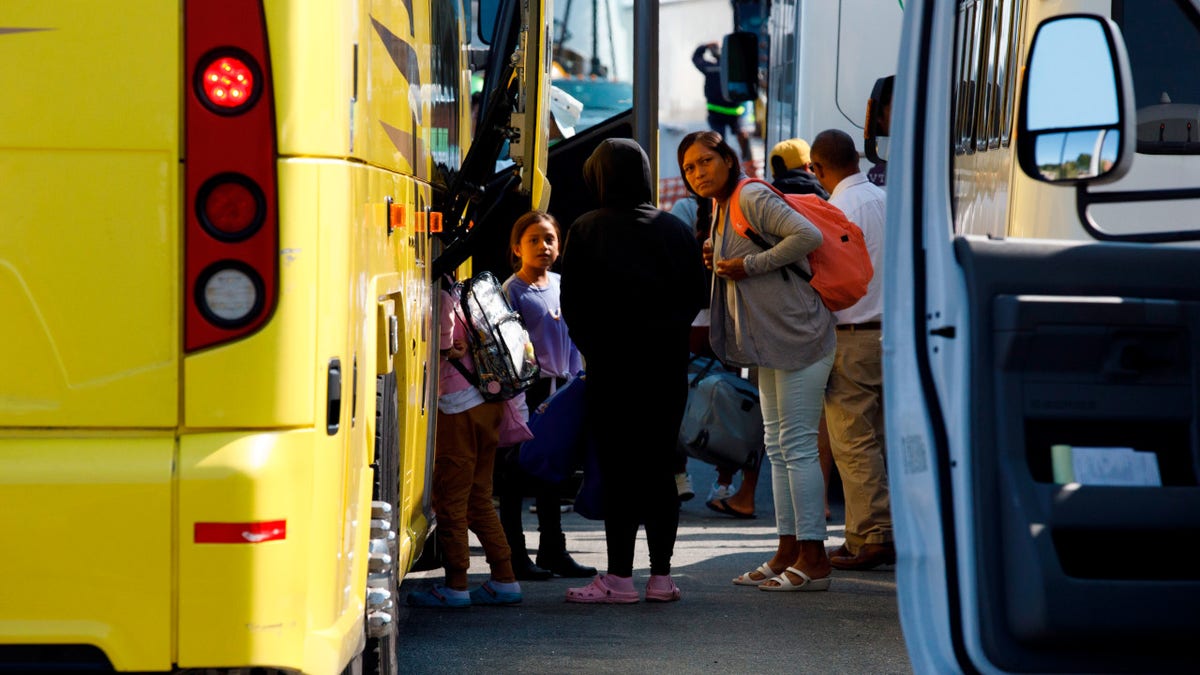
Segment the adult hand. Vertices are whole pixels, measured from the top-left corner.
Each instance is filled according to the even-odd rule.
[[[705,268],[709,270],[713,270],[713,257],[712,240],[706,239],[702,245],[702,254]]]
[[[744,268],[744,258],[740,258],[725,259],[717,262],[715,272],[718,276],[732,280],[737,281],[747,278],[748,275]]]

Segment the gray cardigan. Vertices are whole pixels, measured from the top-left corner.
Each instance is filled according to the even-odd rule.
[[[725,363],[737,366],[795,370],[806,368],[836,349],[835,318],[809,284],[793,272],[780,269],[793,261],[806,271],[810,271],[806,255],[822,243],[822,235],[817,228],[764,185],[751,183],[741,189],[739,203],[744,218],[768,241],[777,243],[767,251],[733,231],[726,205],[721,206],[717,215],[723,222],[722,234],[713,231],[714,269],[716,261],[743,257],[747,278],[736,282],[714,275],[710,304],[711,317],[710,342],[715,352]]]

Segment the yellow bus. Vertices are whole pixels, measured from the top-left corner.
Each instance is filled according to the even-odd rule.
[[[0,557],[0,667],[157,671],[252,668],[303,673],[395,672],[396,585],[417,559],[435,524],[428,497],[437,389],[434,269],[445,244],[463,249],[486,180],[467,165],[494,167],[501,142],[478,143],[484,156],[473,160],[470,71],[481,66],[489,72],[488,120],[479,138],[518,137],[519,191],[535,203],[544,195],[544,161],[545,3],[528,0],[491,7],[497,40],[489,51],[464,49],[476,27],[465,0],[128,0],[78,3],[8,0],[0,8],[0,84],[7,93],[0,123]]]

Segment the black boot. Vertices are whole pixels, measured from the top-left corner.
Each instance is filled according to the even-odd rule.
[[[519,533],[514,537],[508,539],[511,551],[511,562],[516,579],[520,581],[535,581],[547,580],[553,577],[553,572],[534,563],[529,556],[525,543],[523,533]]]
[[[597,573],[596,568],[581,565],[575,561],[565,549],[565,535],[559,533],[542,534],[537,557],[537,565],[541,568],[547,569],[555,575],[570,578],[587,578],[594,577]]]
[[[543,580],[547,580],[553,577],[554,572],[536,565],[529,557],[527,553],[523,552],[520,556],[515,555],[512,559],[512,565],[516,579],[522,581]]]
[[[553,572],[534,564],[528,553],[522,528],[521,515],[523,500],[518,496],[505,495],[500,497],[500,519],[506,538],[511,550],[511,562],[516,579],[522,581],[547,580],[553,577]]]

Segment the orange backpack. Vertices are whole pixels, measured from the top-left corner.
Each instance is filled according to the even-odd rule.
[[[794,263],[786,266],[806,280],[819,295],[826,306],[833,311],[849,308],[864,296],[873,274],[873,268],[863,234],[859,226],[849,220],[840,209],[815,194],[784,194],[762,179],[744,179],[739,182],[730,199],[730,221],[735,231],[766,250],[772,247],[744,218],[738,201],[741,189],[748,183],[757,182],[767,186],[821,231],[824,242],[807,256],[812,270],[811,276]]]

